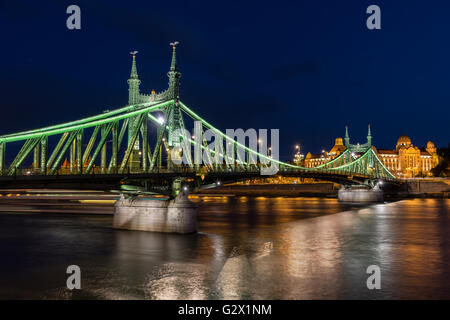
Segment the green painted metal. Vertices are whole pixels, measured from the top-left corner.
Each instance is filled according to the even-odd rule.
[[[83,154],[82,160],[83,166],[86,161],[87,161],[93,147],[95,143],[98,133],[100,129],[100,126],[96,126],[94,129],[88,144]]]
[[[161,148],[164,136],[164,134],[166,131],[166,126],[162,125],[160,125],[158,129],[158,134],[156,144],[154,148],[153,154],[151,158],[150,169],[150,171],[152,171],[154,167],[156,160],[158,156],[158,151],[160,160],[162,157],[162,148]],[[151,114],[149,118],[159,124],[157,120],[152,118]]]
[[[74,140],[76,136],[77,132],[76,131],[72,131],[69,136],[67,140],[58,155],[55,161],[51,166],[49,173],[51,175],[55,174],[56,170],[57,171],[62,160],[67,151]]]
[[[47,153],[48,137],[44,135],[41,139],[41,157],[40,162],[41,160],[40,169],[41,174],[46,174],[47,170]]]
[[[22,137],[26,137],[31,134],[37,133],[41,133],[54,130],[66,128],[70,128],[76,126],[88,123],[97,120],[106,119],[110,117],[121,113],[125,113],[142,107],[146,107],[156,103],[140,103],[142,104],[131,105],[97,115],[70,122],[42,128],[15,133],[1,136],[0,139],[1,140],[5,138],[21,136]],[[18,141],[16,140],[9,140],[6,142],[14,141]],[[23,140],[22,138],[18,140]]]
[[[120,131],[118,142],[118,146],[119,150],[122,143],[124,135],[126,131],[127,127],[129,123],[129,119],[127,117],[123,123],[122,127]]]
[[[52,167],[52,165],[65,141],[69,135],[69,132],[64,132],[61,137],[57,145],[56,146],[47,162],[46,167],[48,168]]]
[[[76,155],[76,137],[75,137],[70,148],[70,155],[69,159],[70,173],[73,174],[74,174],[75,169]]]
[[[132,111],[124,113],[120,115],[113,116],[109,118],[102,118],[102,119],[75,125],[59,128],[49,130],[39,129],[38,132],[34,132],[29,134],[23,134],[12,136],[0,136],[0,141],[7,142],[21,141],[24,140],[39,137],[44,134],[48,136],[53,135],[62,134],[66,132],[81,129],[92,127],[99,125],[132,117],[140,114],[159,109],[174,102],[170,100],[165,102],[154,104],[156,103],[145,103],[141,104],[139,109]]]
[[[35,170],[39,168],[39,143],[35,146],[33,154],[33,169],[35,169]]]
[[[77,163],[76,170],[77,168],[76,173],[80,175],[83,171],[83,164],[84,166],[83,157],[83,150],[82,152],[83,140],[84,130],[79,130],[77,134],[76,143],[76,165]]]
[[[16,174],[16,170],[25,159],[35,147],[39,142],[39,139],[34,138],[36,139],[30,139],[25,142],[21,150],[16,157],[11,165],[9,170],[8,175],[11,175]]]
[[[106,140],[114,124],[114,122],[108,124],[108,125],[102,133],[101,138],[95,150],[87,167],[84,173],[85,174],[89,174],[101,149],[104,147]],[[104,170],[104,168],[103,167],[102,170],[102,174]]]
[[[138,129],[142,124],[143,120],[146,115],[147,114],[141,114],[136,123],[134,123],[132,130],[133,134],[122,161],[119,169],[119,173],[123,173],[125,168],[127,164],[134,146],[134,144],[139,134],[139,130]]]
[[[4,142],[0,142],[0,175],[2,175],[4,170],[5,170],[5,160],[6,144]]]
[[[148,170],[148,155],[149,151],[148,138],[148,114],[144,114],[143,117],[145,119],[143,119],[141,127],[142,143],[143,148],[142,149],[142,166],[143,172],[147,172]]]
[[[111,173],[111,169],[112,169],[112,173],[117,173],[117,166],[118,146],[118,128],[119,124],[118,122],[114,122],[114,124],[112,128],[112,152],[110,164],[108,168],[108,173]]]
[[[106,173],[106,164],[107,158],[106,160],[107,152],[107,144],[105,143],[104,142],[101,151],[101,173],[104,174]],[[102,136],[106,135],[105,134],[106,129],[105,125],[102,125]],[[115,122],[110,125],[114,126]]]

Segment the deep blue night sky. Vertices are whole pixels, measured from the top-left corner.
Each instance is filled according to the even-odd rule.
[[[371,124],[375,147],[394,148],[397,138],[403,134],[410,136],[414,145],[423,146],[430,138],[439,147],[449,144],[450,106],[449,2],[407,1],[254,1],[30,1],[14,0],[0,3],[1,52],[0,67],[1,109],[0,134],[39,127],[84,117],[127,104],[127,81],[130,71],[130,51],[137,50],[138,73],[141,80],[141,92],[166,89],[171,50],[169,41],[180,40],[178,51],[179,64],[182,74],[181,100],[219,128],[279,128],[281,136],[281,157],[285,159],[293,155],[293,145],[300,143],[304,152],[331,148],[335,137],[344,135],[344,125],[349,125],[352,142],[365,142],[367,123]],[[380,5],[382,13],[382,30],[367,30],[366,25],[366,7],[371,4]],[[80,5],[82,14],[81,30],[67,30],[66,25],[66,7],[72,4]]]

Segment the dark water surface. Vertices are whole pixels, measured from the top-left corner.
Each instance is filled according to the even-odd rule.
[[[80,298],[99,299],[329,299],[450,298],[450,200],[428,199],[416,199],[356,208],[342,206],[334,199],[289,198],[206,197],[193,200],[199,203],[199,233],[192,235],[177,235],[115,230],[111,228],[113,216],[58,214],[0,213],[0,298],[76,299]],[[81,268],[82,290],[66,290],[66,268],[70,265],[77,265]],[[381,290],[368,290],[366,284],[368,265],[378,265],[381,270]]]

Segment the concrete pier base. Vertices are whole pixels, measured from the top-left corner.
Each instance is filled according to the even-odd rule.
[[[115,209],[113,227],[119,229],[138,230],[143,231],[158,232],[177,233],[184,234],[197,232],[197,206],[187,198],[187,194],[181,192],[174,200],[166,200],[139,198],[130,198],[128,199],[123,196],[116,202]]]
[[[338,192],[338,199],[340,202],[351,203],[369,203],[384,202],[384,195],[382,190],[378,187],[370,188],[363,186],[353,186],[349,187],[342,187]]]

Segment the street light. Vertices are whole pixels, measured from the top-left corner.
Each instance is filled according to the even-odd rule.
[[[161,125],[165,123],[165,121],[164,117],[160,116],[157,118],[158,123],[161,124]]]

